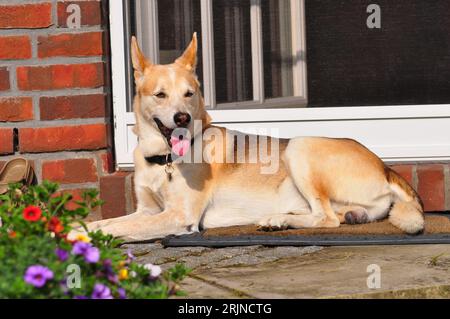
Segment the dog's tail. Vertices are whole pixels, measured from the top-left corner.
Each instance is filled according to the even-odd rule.
[[[418,194],[408,183],[408,182],[390,168],[386,167],[385,170],[387,180],[394,195],[394,202],[389,214],[389,222],[409,234],[414,234],[422,232],[424,228],[423,204]]]

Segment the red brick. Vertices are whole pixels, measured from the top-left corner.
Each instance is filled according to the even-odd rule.
[[[32,97],[22,97],[20,98],[0,98],[0,122],[17,122],[31,120],[33,119],[33,114]]]
[[[4,67],[0,67],[0,91],[5,91],[10,89],[9,73],[8,69]]]
[[[40,58],[57,57],[59,56],[68,57],[102,56],[103,52],[102,32],[87,32],[85,33],[68,33],[56,35],[42,36],[38,36],[38,57]]]
[[[29,59],[32,55],[31,48],[31,44],[29,36],[5,36],[0,38],[0,59],[7,60]]]
[[[76,201],[80,201],[82,200],[82,196],[81,196],[84,190],[80,189],[72,189],[70,190],[63,190],[56,193],[51,197],[56,197],[61,196],[65,194],[69,194],[73,197],[72,198],[65,206],[66,209],[70,210],[74,210],[80,206],[74,202]]]
[[[87,190],[85,189],[65,189],[55,193],[53,197],[60,196],[64,194],[69,194],[73,197],[72,198],[67,204],[66,202],[65,208],[69,210],[74,210],[80,207],[81,206],[75,202],[82,201],[83,201],[83,199],[82,194]],[[99,220],[101,219],[100,212],[101,211],[97,208],[89,214],[88,217],[86,217],[84,221],[86,222],[90,222],[94,221]]]
[[[389,167],[392,169],[398,174],[402,177],[412,186],[413,186],[413,166],[415,165],[394,165]]]
[[[4,155],[6,154],[10,154],[14,153],[13,134],[13,129],[9,128],[7,129],[0,129],[0,154]]]
[[[78,183],[97,182],[98,178],[97,173],[95,162],[93,159],[70,159],[66,160],[48,161],[43,163],[42,168],[42,179],[47,180],[64,184]]]
[[[91,64],[59,65],[45,66],[23,66],[17,68],[17,74],[18,86],[20,90],[28,91],[33,90],[49,90],[69,88],[93,88],[102,86],[104,84],[103,71],[103,63],[93,63]]]
[[[33,128],[19,128],[19,145],[21,153],[29,153],[50,152],[72,150],[91,150],[104,148],[107,146],[106,127],[104,124],[94,124],[90,125],[71,126],[59,127]]]
[[[113,157],[112,153],[108,151],[108,152],[101,154],[100,156],[102,164],[102,167],[103,173],[108,174],[109,174],[113,173],[115,169],[114,164]]]
[[[12,5],[4,5],[0,6],[0,28],[44,28],[48,27],[52,25],[52,20],[51,13],[52,7],[51,3],[40,3],[36,4]]]
[[[422,165],[418,166],[417,172],[418,178],[418,192],[424,203],[425,211],[440,211],[444,210],[445,204],[445,195],[444,174],[443,165],[437,164],[431,165]]]
[[[130,189],[126,189],[126,180],[130,174],[126,172],[118,172],[114,174],[100,178],[100,198],[105,202],[102,207],[102,218],[105,219],[123,216],[126,215],[127,206],[126,193],[131,191]]]
[[[105,117],[105,94],[94,94],[92,95],[62,96],[60,97],[40,97],[40,112],[41,120],[73,119],[80,118],[92,118]]]
[[[101,25],[103,18],[101,6],[101,1],[65,1],[63,2],[58,2],[57,8],[58,18],[58,27],[67,27],[67,19],[72,13],[72,11],[67,12],[67,7],[72,4],[76,4],[80,7],[81,19],[81,26],[90,26]]]

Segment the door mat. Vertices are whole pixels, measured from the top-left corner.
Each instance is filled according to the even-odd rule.
[[[418,235],[408,235],[392,225],[387,219],[380,221],[366,224],[354,225],[342,225],[337,228],[326,228],[292,229],[268,232],[258,230],[256,225],[224,227],[208,229],[197,233],[179,236],[170,236],[163,239],[162,244],[167,247],[197,246],[214,247],[246,246],[253,245],[278,246],[309,246],[313,245],[322,246],[371,245],[429,244],[450,243],[450,212],[443,212],[439,213],[425,213],[425,229],[423,233]]]

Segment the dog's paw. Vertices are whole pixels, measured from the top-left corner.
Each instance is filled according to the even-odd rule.
[[[273,216],[266,218],[262,220],[257,224],[258,228],[258,230],[265,231],[273,231],[286,230],[289,226],[285,216],[279,215],[281,216]]]

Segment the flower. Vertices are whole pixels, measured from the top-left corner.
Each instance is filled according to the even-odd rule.
[[[72,254],[77,255],[82,255],[87,263],[95,263],[99,261],[100,257],[100,253],[98,248],[92,246],[92,244],[80,241],[75,243],[72,250]]]
[[[81,242],[89,243],[91,240],[87,235],[83,234],[77,234],[75,238],[76,241],[83,241]]]
[[[8,232],[8,237],[12,239],[16,238],[17,237],[17,233],[14,231],[12,230]]]
[[[55,253],[57,256],[59,260],[63,262],[67,260],[69,256],[69,252],[60,248],[56,248]]]
[[[64,230],[64,227],[61,222],[58,218],[54,216],[54,217],[51,218],[48,224],[48,228],[50,232],[51,231],[57,234],[58,234]]]
[[[145,264],[144,267],[145,268],[150,271],[150,277],[153,279],[157,278],[161,274],[162,270],[160,266],[155,265],[148,263],[150,264]]]
[[[59,282],[59,284],[60,288],[64,295],[69,295],[69,289],[67,285],[67,278],[65,278]]]
[[[44,266],[40,265],[33,265],[28,267],[25,273],[24,277],[24,281],[27,283],[39,288],[43,287],[46,283],[49,280],[53,279],[53,272],[48,268]]]
[[[127,258],[126,262],[129,263],[131,263],[136,257],[132,254],[131,249],[128,249],[127,252]]]
[[[111,259],[105,259],[103,262],[103,267],[104,273],[105,273],[108,280],[113,283],[118,283],[119,280],[117,275],[114,272]]]
[[[98,283],[96,284],[95,285],[91,296],[92,298],[93,299],[113,299],[110,289],[105,285]]]
[[[95,263],[99,261],[100,257],[100,253],[99,249],[95,247],[92,247],[88,249],[84,256],[85,257],[85,261],[89,263]]]
[[[120,299],[126,299],[126,292],[124,288],[118,288],[117,291]]]
[[[42,212],[40,208],[35,206],[29,206],[23,210],[23,218],[28,221],[32,222],[36,222],[37,221],[41,218]]]
[[[76,296],[72,299],[83,300],[89,299],[89,298],[85,296],[79,295],[80,296]]]
[[[125,268],[124,268],[120,270],[119,273],[119,280],[125,280],[129,278],[128,274],[128,270]]]

